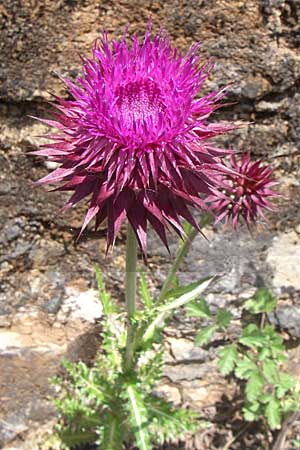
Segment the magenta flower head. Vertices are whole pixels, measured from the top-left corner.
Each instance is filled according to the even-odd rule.
[[[210,61],[201,66],[198,54],[199,45],[193,45],[184,57],[170,44],[169,37],[162,31],[152,39],[151,35],[150,22],[141,44],[134,35],[128,45],[126,33],[120,41],[113,40],[110,46],[105,33],[99,43],[95,42],[92,59],[83,59],[83,74],[76,79],[76,84],[64,78],[72,99],[68,100],[55,97],[57,111],[54,120],[41,120],[61,132],[50,136],[52,142],[33,154],[46,156],[59,164],[58,168],[40,180],[39,183],[59,183],[58,190],[74,192],[63,208],[69,208],[89,197],[89,206],[83,223],[82,231],[93,218],[97,229],[103,220],[107,219],[107,236],[108,246],[113,245],[122,222],[127,217],[135,232],[142,252],[146,255],[147,225],[151,225],[167,247],[166,228],[172,228],[180,235],[184,235],[181,218],[198,227],[188,207],[205,209],[206,205],[203,199],[219,186],[219,174],[224,168],[220,161],[229,151],[215,148],[211,142],[211,138],[233,129],[235,125],[208,123],[208,117],[220,106],[220,101],[225,95],[224,89],[199,97],[199,93],[212,67]]]
[[[279,195],[270,188],[278,183],[273,178],[273,170],[266,166],[261,165],[261,161],[251,162],[250,157],[250,152],[242,155],[239,163],[233,154],[230,158],[231,165],[230,171],[223,175],[223,184],[221,192],[218,192],[206,199],[212,203],[212,208],[217,218],[216,223],[224,219],[227,224],[230,220],[234,228],[236,229],[240,220],[243,219],[249,226],[252,222],[256,222],[260,215],[265,221],[264,209],[273,211],[274,207],[269,200]]]

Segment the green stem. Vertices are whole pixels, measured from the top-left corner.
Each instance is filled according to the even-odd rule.
[[[127,233],[126,256],[126,271],[125,294],[126,305],[127,315],[127,339],[126,344],[125,363],[125,367],[128,371],[131,367],[133,362],[134,344],[134,328],[132,322],[136,309],[136,290],[137,268],[137,240],[134,232],[130,224],[128,223]]]
[[[182,242],[181,240],[178,250],[176,254],[175,260],[170,269],[166,279],[163,285],[159,296],[157,300],[158,303],[164,300],[166,293],[171,289],[175,279],[178,270],[183,260],[187,254],[190,248],[193,241],[198,234],[198,230],[193,227]],[[204,214],[199,224],[200,228],[204,226],[209,222],[210,218],[208,214]]]

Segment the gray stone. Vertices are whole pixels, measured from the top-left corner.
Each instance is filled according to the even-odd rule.
[[[50,314],[56,314],[59,310],[61,306],[63,293],[61,293],[61,295],[51,299],[47,303],[43,305],[43,309]]]
[[[251,236],[247,230],[242,228],[236,232],[220,228],[214,232],[210,229],[204,230],[207,240],[200,235],[194,241],[188,257],[183,263],[179,273],[179,279],[181,284],[188,284],[207,276],[211,276],[219,273],[221,275],[218,281],[214,283],[210,289],[215,295],[217,306],[225,306],[227,301],[226,294],[238,294],[249,288],[249,286],[260,286],[268,283],[270,278],[271,273],[263,257],[268,245],[272,238],[271,234],[261,233],[257,232]]]
[[[5,241],[9,242],[15,239],[20,236],[25,225],[25,221],[24,217],[15,217],[17,218],[7,220],[4,224],[4,226],[2,232],[0,236],[0,242],[5,242]]]
[[[32,244],[30,243],[20,241],[20,242],[17,243],[17,245],[14,250],[11,254],[11,258],[8,259],[13,259],[18,258],[21,256],[28,254],[31,248],[32,248]]]
[[[168,378],[175,383],[180,382],[184,380],[190,381],[192,380],[201,379],[206,376],[215,372],[216,370],[215,364],[210,362],[204,363],[206,364],[201,363],[177,364],[170,366],[165,366],[164,371],[164,375]]]
[[[0,305],[0,316],[5,316],[11,313],[12,312],[10,307],[9,306],[4,304],[5,305]],[[0,300],[2,300],[1,297]]]
[[[22,230],[19,224],[12,220],[7,222],[6,223],[2,232],[0,236],[0,243],[4,243],[12,241],[18,237],[19,237],[22,232]]]
[[[56,264],[59,257],[63,256],[65,252],[64,246],[60,242],[52,241],[48,241],[42,240],[34,246],[30,252],[29,257],[33,261],[34,267],[39,268],[47,267],[51,264]]]
[[[0,180],[0,195],[5,195],[11,193],[14,186],[13,184],[6,180]]]
[[[7,444],[17,437],[17,436],[21,437],[20,436],[29,429],[29,426],[24,423],[24,417],[20,416],[20,412],[15,415],[8,417],[5,421],[0,419],[0,445],[3,446]]]
[[[269,319],[274,325],[278,326],[283,329],[288,331],[291,335],[297,338],[300,338],[300,307],[294,306],[283,306],[285,307],[280,307],[274,312],[268,314]]]
[[[66,279],[66,278],[65,274],[60,271],[56,270],[58,269],[52,270],[54,269],[48,269],[45,275],[55,287],[64,287]]]
[[[168,342],[170,343],[171,349],[171,353],[174,357],[176,361],[180,362],[181,361],[194,361],[203,362],[209,360],[209,352],[205,350],[200,347],[195,346],[193,342],[189,340],[181,338],[181,339],[172,338],[168,338]]]

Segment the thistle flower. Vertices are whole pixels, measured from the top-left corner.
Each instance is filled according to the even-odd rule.
[[[62,209],[71,208],[83,199],[90,198],[87,212],[82,227],[82,232],[91,220],[95,219],[96,230],[105,218],[108,225],[107,237],[108,247],[113,244],[123,221],[127,217],[135,232],[142,252],[146,255],[147,225],[150,224],[167,247],[166,228],[172,228],[181,236],[185,233],[181,224],[182,217],[196,227],[197,225],[188,206],[202,210],[208,208],[203,199],[219,186],[219,173],[226,170],[220,159],[229,151],[215,148],[209,139],[233,129],[234,125],[207,122],[208,117],[220,106],[220,100],[225,96],[225,89],[211,92],[199,99],[198,95],[213,66],[209,61],[200,67],[199,44],[193,45],[184,56],[171,46],[168,35],[162,31],[152,39],[150,23],[141,44],[134,34],[129,45],[125,34],[120,41],[113,40],[110,46],[106,34],[94,45],[92,58],[82,58],[84,75],[77,77],[76,83],[64,78],[72,98],[68,100],[56,97],[55,120],[39,119],[47,124],[58,129],[61,133],[48,136],[53,141],[33,154],[47,156],[49,160],[59,163],[59,167],[37,183],[59,183],[58,190],[74,192]]]
[[[257,221],[260,216],[266,220],[263,210],[272,210],[274,209],[270,199],[279,195],[270,188],[277,184],[272,175],[273,171],[269,167],[261,165],[262,161],[251,162],[250,156],[250,152],[243,154],[239,163],[233,154],[230,158],[231,167],[230,171],[223,176],[223,183],[222,190],[208,197],[206,201],[211,202],[212,208],[217,218],[216,223],[224,219],[226,224],[231,221],[234,228],[237,228],[240,219],[244,219],[247,225]]]

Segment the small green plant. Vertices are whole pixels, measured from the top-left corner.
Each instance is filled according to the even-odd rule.
[[[300,410],[300,384],[284,370],[284,363],[287,359],[282,337],[271,324],[265,324],[267,313],[273,311],[276,307],[277,302],[269,290],[261,287],[253,297],[244,303],[244,309],[248,312],[247,324],[243,327],[239,336],[218,351],[218,366],[221,373],[225,376],[233,376],[241,382],[245,397],[243,408],[244,417],[246,421],[256,421],[264,418],[271,430],[280,429],[283,420],[290,412]],[[206,320],[208,324],[197,334],[196,343],[200,345],[207,344],[216,331],[225,331],[232,320],[232,314],[224,308],[218,310],[217,314],[213,316],[206,301],[202,299],[191,303],[186,308],[189,315],[199,317]]]
[[[296,449],[300,448],[300,440],[298,439],[294,439],[292,442],[293,445],[295,449]]]
[[[96,273],[103,312],[101,340],[101,348],[92,367],[88,367],[84,362],[74,364],[64,361],[64,367],[68,376],[54,378],[53,382],[58,386],[59,394],[55,401],[60,417],[58,432],[64,448],[68,449],[83,444],[93,442],[104,450],[123,450],[125,442],[135,444],[140,450],[150,450],[153,445],[176,441],[183,438],[187,432],[192,432],[202,426],[193,412],[185,409],[175,408],[171,404],[152,394],[153,388],[160,382],[163,362],[163,347],[161,343],[160,329],[175,309],[198,296],[210,283],[212,279],[206,279],[188,286],[169,291],[164,301],[153,304],[144,274],[140,272],[140,296],[144,306],[143,310],[137,311],[132,322],[134,333],[134,354],[133,367],[126,367],[126,316],[112,302],[105,288],[100,270],[96,267]]]

